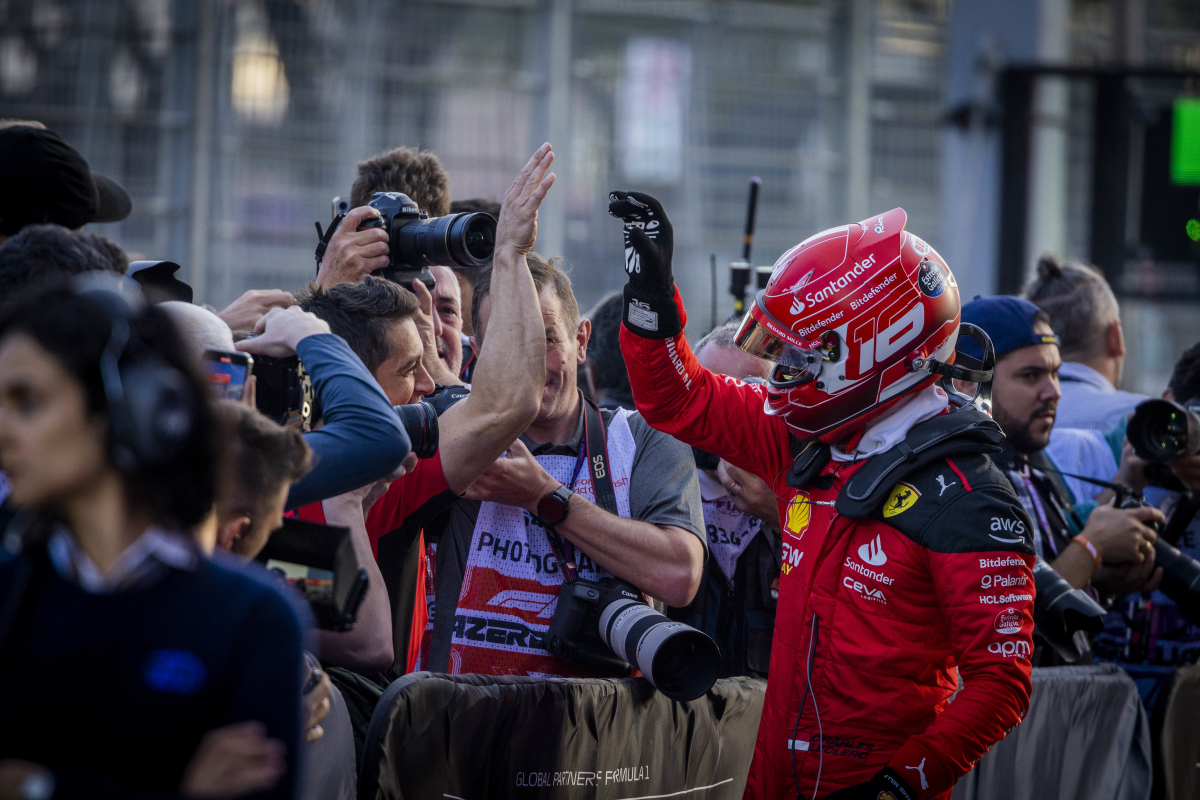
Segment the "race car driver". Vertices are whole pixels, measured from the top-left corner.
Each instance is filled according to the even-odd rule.
[[[637,407],[649,424],[764,478],[778,495],[783,531],[783,573],[765,703],[745,797],[865,800],[948,798],[955,782],[1023,717],[1028,708],[1033,599],[1031,524],[1005,477],[988,459],[1003,436],[975,399],[954,392],[949,378],[969,374],[986,383],[991,373],[952,365],[961,307],[957,284],[939,254],[906,230],[902,208],[810,237],[782,255],[735,338],[740,348],[776,363],[766,386],[714,375],[698,365],[683,334],[686,316],[670,270],[674,234],[659,202],[642,193],[613,192],[609,211],[625,223],[625,309],[621,341]],[[965,686],[950,703],[961,675]]]

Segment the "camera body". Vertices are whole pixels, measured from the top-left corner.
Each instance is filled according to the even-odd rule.
[[[704,633],[683,623],[671,620],[654,610],[634,586],[615,578],[607,578],[597,581],[576,579],[562,586],[545,639],[547,650],[561,659],[605,676],[625,677],[631,674],[634,664],[656,689],[671,699],[682,701],[695,700],[711,688],[719,673],[720,655],[716,644]]]
[[[434,287],[434,279],[428,267],[438,265],[453,267],[479,267],[491,262],[495,242],[496,220],[488,214],[480,212],[459,213],[438,217],[429,217],[405,194],[394,192],[378,192],[368,204],[379,212],[380,216],[363,223],[358,230],[378,227],[389,234],[389,265],[376,274],[410,289],[412,280],[420,279],[432,291]]]
[[[253,368],[256,379],[255,397],[257,410],[280,425],[299,425],[302,430],[308,431],[313,420],[320,418],[320,412],[316,408],[314,388],[298,356],[279,358],[259,356],[255,359]]]
[[[625,599],[645,605],[642,596],[633,587],[616,579],[609,578],[596,582],[579,579],[563,585],[545,639],[548,651],[563,660],[601,674],[614,677],[627,677],[634,670],[629,663],[616,656],[599,634],[599,623],[603,610],[612,602]]]

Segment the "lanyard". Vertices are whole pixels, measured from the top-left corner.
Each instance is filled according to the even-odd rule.
[[[571,480],[570,489],[574,492],[576,482],[585,464],[589,467],[596,504],[613,514],[618,514],[611,474],[611,461],[608,455],[603,419],[597,407],[582,397],[584,420],[584,435],[580,444],[580,451]],[[577,577],[577,566],[574,556],[574,547],[550,527],[546,527],[547,536],[556,557],[562,565],[565,582],[572,583]]]
[[[1045,509],[1039,494],[1030,477],[1026,473],[1030,470],[1026,467],[1019,475],[1025,485],[1035,509],[1039,524],[1043,532],[1046,541],[1056,557],[1059,554]]]

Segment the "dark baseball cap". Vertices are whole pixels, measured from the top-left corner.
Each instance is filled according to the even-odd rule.
[[[0,201],[0,234],[11,236],[28,224],[53,223],[75,230],[88,222],[119,222],[130,214],[132,205],[129,195],[114,181],[91,171],[85,159],[53,131],[28,125],[14,125],[0,129]]]
[[[1059,346],[1059,338],[1053,334],[1035,333],[1033,327],[1040,309],[1030,301],[1014,296],[1002,296],[984,297],[977,296],[961,308],[961,322],[975,325],[983,330],[992,341],[997,359],[1009,352],[1026,346],[1048,344]],[[983,358],[981,345],[972,338],[960,336],[956,348],[958,355],[955,362],[971,368],[978,368]]]

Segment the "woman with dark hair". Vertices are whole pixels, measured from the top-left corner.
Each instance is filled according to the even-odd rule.
[[[9,528],[0,564],[0,798],[232,797],[258,791],[260,797],[291,798],[298,741],[301,646],[300,626],[286,599],[268,584],[204,556],[189,532],[213,509],[220,441],[207,391],[167,316],[114,290],[76,285],[39,290],[6,306],[0,317],[0,465],[11,484],[11,498],[28,519]]]

